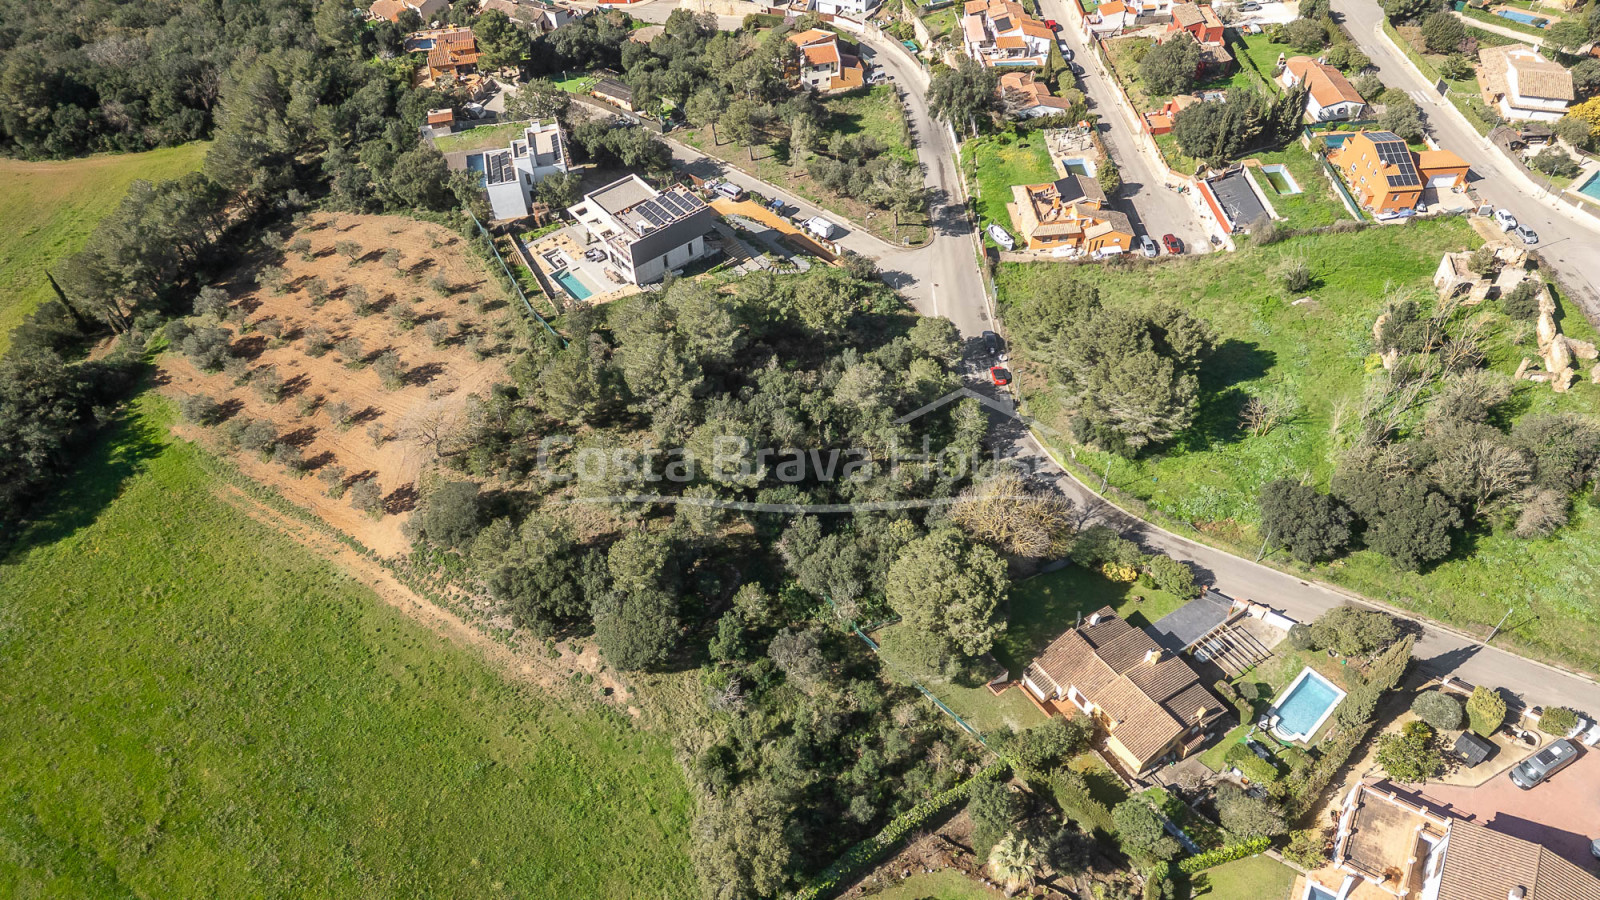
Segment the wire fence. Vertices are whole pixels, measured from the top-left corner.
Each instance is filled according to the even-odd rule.
[[[500,266],[513,293],[521,300],[528,314],[542,326],[546,332],[561,342],[562,346],[566,346],[566,341],[534,307],[522,289],[521,285],[495,243],[493,236],[475,215],[469,212],[469,216],[488,245],[493,256]]]

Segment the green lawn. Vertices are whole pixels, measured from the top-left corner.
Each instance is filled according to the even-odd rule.
[[[595,76],[585,72],[562,73],[561,77],[552,79],[553,84],[560,89],[570,93],[587,93],[596,80]]]
[[[436,147],[441,153],[478,150],[508,147],[513,140],[521,138],[529,124],[526,120],[492,125],[481,126],[433,139]]]
[[[1293,869],[1267,856],[1254,856],[1224,864],[1204,871],[1179,881],[1177,895],[1179,899],[1200,900],[1286,900],[1297,875]]]
[[[1115,583],[1097,573],[1077,566],[1068,566],[1054,572],[1038,575],[1014,585],[1010,593],[1008,626],[993,650],[996,659],[1015,676],[1052,641],[1075,624],[1079,615],[1087,615],[1107,605],[1136,626],[1147,626],[1183,604],[1176,596],[1132,583]]]
[[[80,250],[100,218],[114,210],[131,182],[139,178],[154,182],[178,177],[199,168],[208,144],[197,143],[133,154],[105,154],[69,161],[33,162],[10,159],[0,160],[0,280],[0,354],[9,346],[9,333],[38,305],[54,296],[45,275],[58,261]]]
[[[1169,526],[1254,557],[1260,545],[1254,500],[1264,482],[1290,476],[1326,487],[1340,442],[1349,436],[1369,377],[1371,328],[1389,290],[1412,289],[1425,302],[1433,296],[1430,281],[1442,251],[1473,248],[1480,242],[1463,219],[1431,220],[1355,233],[1305,236],[1232,254],[1213,254],[1159,267],[1097,270],[1093,277],[1107,299],[1127,304],[1162,298],[1210,321],[1222,342],[1202,378],[1202,398],[1195,426],[1172,447],[1135,461],[1111,460],[1111,485],[1120,499]],[[1600,512],[1580,500],[1573,506],[1571,524],[1550,539],[1524,542],[1503,531],[1477,532],[1461,540],[1457,553],[1423,574],[1401,572],[1369,550],[1311,570],[1313,575],[1484,635],[1511,605],[1517,608],[1496,642],[1591,669],[1600,668],[1600,608],[1589,600],[1600,577]],[[1519,414],[1559,410],[1600,414],[1600,388],[1583,379],[1565,396],[1531,382],[1517,382],[1512,407]],[[1249,393],[1279,392],[1295,400],[1301,410],[1289,423],[1259,437],[1239,429],[1239,413]],[[1489,368],[1509,376],[1534,348],[1526,329],[1521,345],[1496,305],[1481,308],[1490,319],[1485,345]],[[1316,280],[1308,304],[1293,306],[1274,273],[1291,256],[1307,259]],[[1007,264],[996,275],[1003,303],[1026,290],[1048,264]],[[1069,431],[1050,395],[1034,391],[1028,395],[1031,412],[1060,436]],[[1080,446],[1076,467],[1098,479],[1109,457]],[[1580,340],[1593,340],[1594,329],[1571,311],[1561,321],[1564,332]],[[1015,357],[1026,384],[1026,347],[1017,345]],[[1272,563],[1295,568],[1283,554],[1271,554]]]
[[[916,161],[915,152],[906,144],[902,109],[892,84],[878,84],[865,91],[859,90],[823,100],[823,105],[829,115],[829,131],[846,135],[867,134],[875,138],[888,148],[889,154],[912,162]]]
[[[1279,164],[1286,166],[1301,192],[1297,194],[1279,193],[1260,169],[1253,169],[1252,174],[1284,224],[1292,228],[1301,229],[1325,226],[1340,220],[1352,220],[1350,214],[1339,200],[1316,158],[1297,141],[1278,151],[1252,154],[1248,157],[1266,165]]]
[[[1275,43],[1265,31],[1259,34],[1246,35],[1230,30],[1228,34],[1230,51],[1237,57],[1246,56],[1254,62],[1264,80],[1271,80],[1281,53],[1286,59],[1307,54],[1286,44]],[[1278,85],[1274,82],[1269,85],[1271,90],[1277,92]],[[1247,68],[1241,58],[1240,62],[1241,68]]]
[[[1019,137],[999,135],[969,141],[962,145],[962,162],[969,186],[977,185],[973,190],[982,226],[996,221],[1009,230],[1014,230],[1006,206],[1012,199],[1012,186],[1053,182],[1057,177],[1043,135],[1033,134]]]
[[[948,869],[930,873],[917,872],[893,887],[865,896],[878,900],[1001,900],[1005,895],[999,890],[988,888],[957,871]]]
[[[129,422],[87,455],[82,473],[0,567],[0,879],[15,896],[155,897],[690,897],[698,894],[686,851],[691,801],[667,743],[603,709],[565,705],[507,680],[477,655],[412,622],[343,572],[214,496],[221,483],[195,448],[166,438],[164,404],[146,395]]]

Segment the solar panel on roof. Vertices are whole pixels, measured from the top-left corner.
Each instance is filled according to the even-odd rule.
[[[663,205],[671,208],[675,215],[687,215],[690,211],[687,204],[678,195],[669,192],[663,195],[659,198]]]

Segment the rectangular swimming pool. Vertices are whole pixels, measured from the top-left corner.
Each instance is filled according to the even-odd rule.
[[[1575,189],[1579,193],[1596,201],[1600,201],[1600,172],[1595,172],[1580,186]]]
[[[552,277],[576,300],[584,300],[590,297],[592,293],[575,274],[567,270],[555,272]]]
[[[1505,9],[1495,10],[1495,15],[1526,25],[1538,28],[1545,28],[1548,23],[1547,19],[1537,17],[1527,13]]]
[[[1307,666],[1295,679],[1273,705],[1272,711],[1278,719],[1271,729],[1275,735],[1285,741],[1308,741],[1316,732],[1347,693]]]

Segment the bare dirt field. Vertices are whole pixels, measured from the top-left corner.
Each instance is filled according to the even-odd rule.
[[[399,217],[320,214],[286,239],[285,249],[243,263],[223,285],[233,303],[220,317],[233,334],[234,371],[205,374],[180,353],[165,354],[161,366],[166,392],[174,396],[203,393],[222,403],[228,419],[271,421],[281,441],[298,448],[306,466],[303,476],[248,450],[232,454],[243,471],[385,556],[405,554],[410,548],[401,528],[416,503],[419,476],[434,463],[438,440],[466,418],[470,396],[486,396],[491,385],[504,381],[512,311],[504,290],[461,237],[440,226]],[[381,517],[352,508],[353,485],[367,479],[376,481],[384,503]],[[324,478],[330,467],[343,467],[345,494],[334,499]],[[182,425],[183,436],[216,445],[218,430]],[[281,285],[256,284],[259,273],[281,265]],[[261,386],[273,383],[273,372],[283,385],[276,403]],[[319,329],[334,346],[316,355]],[[315,304],[318,282],[327,287],[327,300]],[[353,310],[363,293],[368,313]],[[300,239],[310,240],[309,250],[295,248]]]

